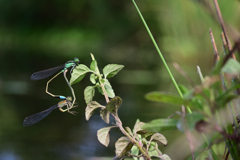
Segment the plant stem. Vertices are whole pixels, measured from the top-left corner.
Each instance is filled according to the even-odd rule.
[[[175,80],[165,60],[154,38],[155,37],[153,37],[151,32],[140,11],[134,0],[132,0],[140,16],[140,17],[142,20],[151,39],[161,59],[164,65],[167,70],[169,75],[170,75],[170,77],[172,80],[180,96],[183,98],[183,97],[182,93]],[[188,106],[187,108],[188,112],[190,113],[192,112],[190,108]]]
[[[130,139],[130,141],[136,145],[144,156],[149,160],[151,160],[151,159],[147,153],[148,152],[145,152],[143,148],[142,149],[142,145],[141,147],[136,140],[128,134],[124,128],[123,129],[122,123],[120,119],[116,113],[116,115],[114,114],[111,115],[115,118],[116,124],[119,128],[122,133]],[[101,85],[101,87],[103,91],[103,93],[105,97],[106,103],[110,102],[109,101],[109,99],[105,89],[104,85],[101,80],[102,79],[99,71],[98,66],[96,70],[97,74],[97,75],[99,79],[99,81]],[[92,58],[92,60],[96,60],[95,59],[92,53],[90,53],[90,54]]]
[[[102,78],[99,70],[97,66],[97,70],[96,68],[97,75],[99,79],[99,81],[101,85],[101,87],[103,91],[105,98],[105,99],[108,104],[109,100],[108,95],[107,96],[106,91],[104,85],[101,80],[102,80]],[[93,62],[95,60],[94,56],[91,52],[90,54],[91,55]]]

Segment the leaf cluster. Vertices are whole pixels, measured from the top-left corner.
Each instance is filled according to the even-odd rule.
[[[106,65],[103,69],[103,74],[100,74],[97,64],[97,61],[93,59],[93,60],[90,65],[90,68],[83,64],[81,64],[75,67],[73,71],[71,76],[70,83],[72,85],[76,83],[78,83],[84,78],[87,73],[91,73],[90,78],[90,80],[93,85],[94,86],[87,86],[84,91],[84,97],[86,104],[88,104],[92,101],[95,94],[95,89],[97,88],[98,92],[99,91],[103,96],[105,91],[106,93],[106,95],[111,98],[115,97],[115,94],[110,83],[108,79],[114,76],[124,67],[123,65],[113,64]]]

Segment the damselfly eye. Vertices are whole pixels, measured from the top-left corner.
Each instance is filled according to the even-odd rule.
[[[74,58],[74,62],[78,64],[80,61],[78,58]]]

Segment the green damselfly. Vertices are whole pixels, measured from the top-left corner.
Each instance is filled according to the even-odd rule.
[[[35,124],[43,119],[53,111],[54,109],[59,108],[59,110],[63,112],[67,111],[72,114],[74,114],[77,112],[73,111],[69,111],[69,107],[72,106],[71,100],[72,102],[72,97],[68,96],[70,97],[66,97],[66,99],[62,101],[61,101],[57,104],[52,106],[49,108],[45,110],[30,116],[25,118],[23,122],[23,126],[27,127],[28,126],[34,125]],[[62,108],[65,106],[67,106],[67,108],[65,109]]]
[[[73,98],[72,107],[71,105],[69,109],[71,109],[72,108],[76,100],[74,91],[69,82],[67,78],[66,73],[67,73],[69,68],[71,68],[70,73],[72,73],[72,71],[80,62],[81,61],[77,58],[74,58],[74,60],[67,61],[65,64],[61,65],[55,67],[40,71],[36,72],[31,75],[31,80],[38,80],[46,78],[52,75],[61,69],[61,71],[59,72],[48,81],[46,85],[46,93],[52,96],[52,97],[56,97],[62,99],[66,99],[66,97],[64,96],[59,95],[55,95],[49,92],[48,91],[48,86],[51,81],[56,78],[59,74],[63,73],[65,79],[71,91]]]

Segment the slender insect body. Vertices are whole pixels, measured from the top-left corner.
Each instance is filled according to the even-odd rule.
[[[80,62],[78,58],[74,58],[74,60],[69,61],[62,65],[48,69],[33,73],[31,76],[31,79],[34,80],[38,80],[46,78],[50,76],[55,73],[61,69],[63,69],[59,72],[48,81],[46,85],[46,93],[52,96],[53,97],[63,99],[63,101],[61,101],[57,104],[43,111],[30,116],[25,118],[23,124],[23,126],[30,126],[42,120],[43,119],[53,111],[54,109],[59,108],[60,111],[64,112],[68,111],[69,113],[73,114],[77,113],[75,111],[71,111],[69,110],[75,107],[74,104],[76,99],[75,96],[74,91],[69,82],[66,76],[67,71],[68,73],[68,68],[72,67],[71,68],[71,72],[79,63]],[[63,73],[65,79],[72,93],[73,98],[73,100],[71,96],[67,97],[60,95],[55,95],[49,92],[48,91],[48,84],[60,74]],[[62,108],[66,106],[66,109]]]

